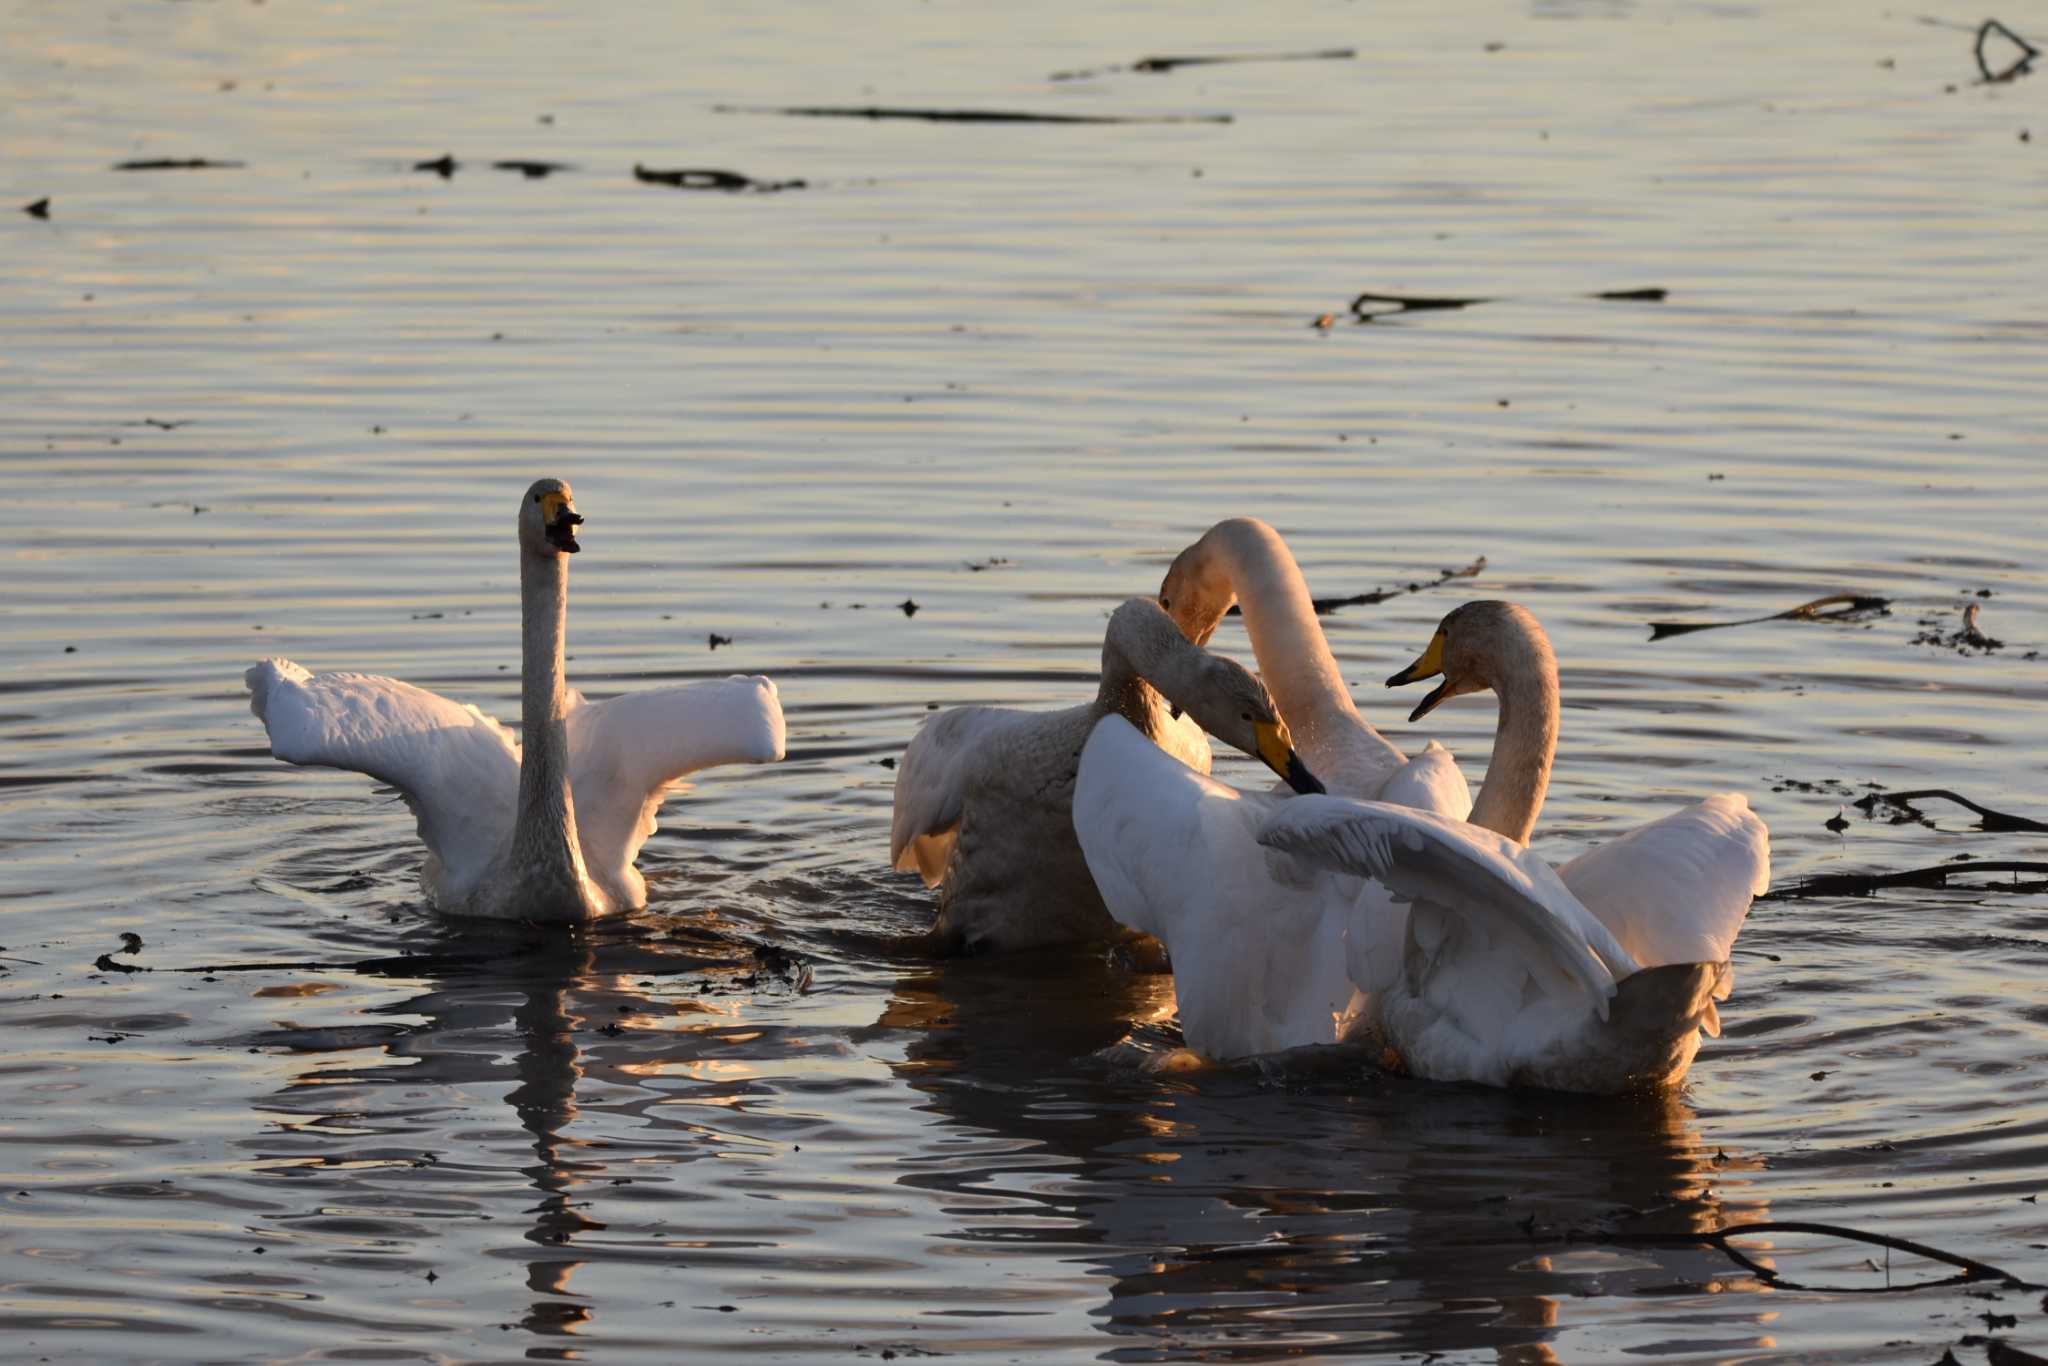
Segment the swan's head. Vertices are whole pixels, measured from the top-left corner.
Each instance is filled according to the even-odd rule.
[[[1451,697],[1495,689],[1511,678],[1551,657],[1547,637],[1531,613],[1512,603],[1482,599],[1461,605],[1443,618],[1421,656],[1386,681],[1391,688],[1442,674],[1443,682],[1425,696],[1408,717],[1412,724]]]
[[[1264,684],[1256,676],[1229,659],[1213,655],[1206,660],[1202,685],[1186,708],[1195,721],[1216,738],[1260,759],[1298,793],[1320,793],[1326,790],[1297,755],[1287,727]]]
[[[574,529],[585,520],[573,508],[573,496],[568,484],[562,480],[549,478],[536,481],[523,497],[519,525],[522,548],[544,557],[577,553],[580,549]]]
[[[1226,558],[1218,553],[1219,534],[1233,523],[1222,523],[1178,554],[1161,584],[1158,605],[1169,614],[1186,639],[1204,646],[1237,598]]]

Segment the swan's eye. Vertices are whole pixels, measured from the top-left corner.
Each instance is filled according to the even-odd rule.
[[[1165,595],[1161,595],[1159,599],[1159,604],[1163,610],[1170,610],[1170,599]]]
[[[533,501],[538,505],[542,500],[542,494],[536,493],[533,497]]]
[[[1254,718],[1251,713],[1247,712],[1242,714],[1240,719],[1246,722],[1252,722]]]

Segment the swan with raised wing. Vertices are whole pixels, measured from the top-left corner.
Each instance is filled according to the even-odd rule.
[[[522,608],[522,732],[519,741],[479,710],[391,678],[353,673],[313,674],[287,659],[264,659],[246,671],[252,711],[266,726],[274,756],[292,763],[362,771],[399,790],[414,814],[427,854],[421,875],[422,887],[436,908],[454,915],[577,923],[646,905],[646,883],[634,863],[666,795],[690,772],[720,764],[772,762],[784,756],[784,723],[775,686],[767,677],[734,677],[654,689],[590,703],[565,686],[567,557],[580,551],[576,528],[583,522],[566,482],[543,478],[522,496],[517,524]]]
[[[1500,720],[1486,780],[1468,822],[1384,801],[1246,794],[1154,757],[1113,717],[1098,724],[1084,751],[1075,800],[1075,830],[1105,903],[1122,924],[1161,938],[1172,955],[1184,1037],[1192,1048],[1225,1058],[1343,1037],[1376,1037],[1407,1072],[1436,1079],[1602,1092],[1673,1085],[1682,1079],[1730,988],[1729,953],[1753,897],[1768,886],[1768,833],[1739,794],[1716,793],[1553,868],[1524,846],[1547,790],[1559,722],[1557,671],[1547,638],[1531,615],[1513,604],[1476,601],[1447,614],[1423,654],[1389,685],[1444,675],[1409,718],[1416,721],[1449,697],[1491,689],[1500,698]],[[1406,903],[1389,922],[1384,890]]]

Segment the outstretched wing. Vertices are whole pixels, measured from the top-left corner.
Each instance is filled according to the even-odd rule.
[[[589,704],[576,696],[567,717],[568,761],[578,837],[588,871],[608,892],[634,906],[644,902],[644,883],[632,866],[640,848],[656,827],[658,807],[674,785],[688,773],[721,764],[774,762],[784,757],[785,729],[776,686],[764,676],[735,676],[631,693]]]
[[[977,757],[994,736],[1014,724],[1025,714],[1011,709],[976,706],[952,708],[928,717],[908,745],[900,761],[894,786],[890,858],[893,869],[918,871],[929,887],[941,881],[974,778]]]
[[[1545,861],[1517,843],[1486,829],[1406,807],[1327,796],[1305,796],[1270,807],[1257,837],[1264,845],[1383,882],[1398,895],[1493,934],[1501,930],[1522,938],[1579,988],[1603,1003],[1612,995],[1616,980],[1636,970],[1637,964],[1604,925],[1568,889]]]
[[[1769,888],[1768,832],[1740,794],[1720,793],[1672,813],[1580,855],[1558,870],[1564,885],[1609,928],[1626,950],[1644,966],[1725,962],[1753,898]]]
[[[334,767],[364,773],[398,789],[414,813],[420,837],[451,883],[461,886],[476,876],[501,846],[511,828],[517,800],[519,759],[508,731],[478,710],[392,678],[351,673],[312,674],[289,660],[265,659],[245,672],[253,713],[265,723],[274,757],[296,764]]]

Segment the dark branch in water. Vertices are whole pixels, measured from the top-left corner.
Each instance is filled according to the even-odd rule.
[[[683,169],[665,170],[649,168],[637,163],[633,167],[634,178],[641,183],[662,185],[678,189],[770,193],[807,187],[806,181],[799,179],[776,181],[759,180],[739,173],[718,169]]]
[[[1480,574],[1487,565],[1487,558],[1482,556],[1460,570],[1444,569],[1431,581],[1410,583],[1400,588],[1374,591],[1345,597],[1312,598],[1313,611],[1318,615],[1325,615],[1347,606],[1376,604],[1397,597],[1439,587],[1455,580],[1473,578]],[[1241,615],[1239,607],[1234,603],[1225,615]]]
[[[1356,48],[1334,48],[1293,53],[1146,57],[1128,65],[1116,65],[1051,73],[1048,79],[1054,81],[1087,79],[1123,71],[1157,74],[1169,73],[1181,67],[1258,62],[1281,62],[1323,60],[1351,60],[1356,58]]]
[[[508,159],[492,162],[493,169],[517,172],[530,179],[540,179],[556,172],[575,169],[572,164],[545,160]]]
[[[1829,874],[1810,877],[1789,888],[1769,890],[1757,900],[1778,900],[1844,896],[1867,896],[1887,887],[1948,888],[1952,877],[1967,874],[2009,873],[2015,876],[2008,884],[1984,883],[1969,890],[2024,893],[2048,890],[2048,862],[2028,861],[1985,861],[1969,860],[1889,873],[1863,873]],[[2019,873],[2043,874],[2042,880],[2022,883],[2018,878]]]
[[[2041,1289],[1996,1266],[1910,1240],[1834,1224],[1798,1221],[1762,1221],[1728,1226],[1720,1230],[1661,1234],[1598,1233],[1582,1235],[1587,1241],[1626,1246],[1712,1246],[1763,1281],[1789,1289],[1853,1293],[1888,1293],[1921,1289],[1931,1285],[1995,1280],[2012,1289]],[[1876,1287],[1821,1287],[1800,1285],[1754,1259],[1732,1243],[1733,1238],[1764,1233],[1798,1233],[1843,1239],[1898,1251],[1957,1268],[1961,1274],[1938,1281]]]
[[[1993,810],[1947,789],[1924,789],[1904,792],[1873,792],[1853,803],[1868,815],[1874,815],[1880,804],[1898,808],[1909,817],[1918,817],[1920,813],[1911,804],[1918,800],[1943,800],[1961,805],[1979,816],[1979,829],[1992,833],[2033,832],[2048,833],[2048,823]]]
[[[1832,594],[1771,615],[1728,622],[1693,623],[1665,622],[1649,622],[1652,641],[1695,632],[1783,620],[1840,622],[1862,620],[1865,616],[1887,614],[1890,600],[1882,597],[1848,594]]]
[[[243,168],[247,163],[239,161],[193,158],[189,159],[143,159],[126,161],[115,164],[113,169],[119,171],[153,171],[176,170],[229,169]]]
[[[745,106],[713,105],[714,112],[772,114],[796,117],[890,119],[993,124],[1064,124],[1068,125],[1232,123],[1232,114],[1139,116],[1048,114],[1020,111],[916,108],[877,106]]]
[[[2031,73],[2031,63],[2040,55],[2038,50],[1997,19],[1986,19],[1977,31],[1973,52],[1983,83],[2005,83]],[[2000,71],[1993,72],[1986,59],[1986,41],[1994,34],[2002,35],[2019,49],[2019,55]]]
[[[1496,296],[1409,296],[1371,293],[1356,295],[1350,305],[1351,312],[1362,321],[1397,313],[1461,309],[1480,304],[1499,301]],[[1664,302],[1669,291],[1661,286],[1596,292],[1582,297],[1605,301]]]

